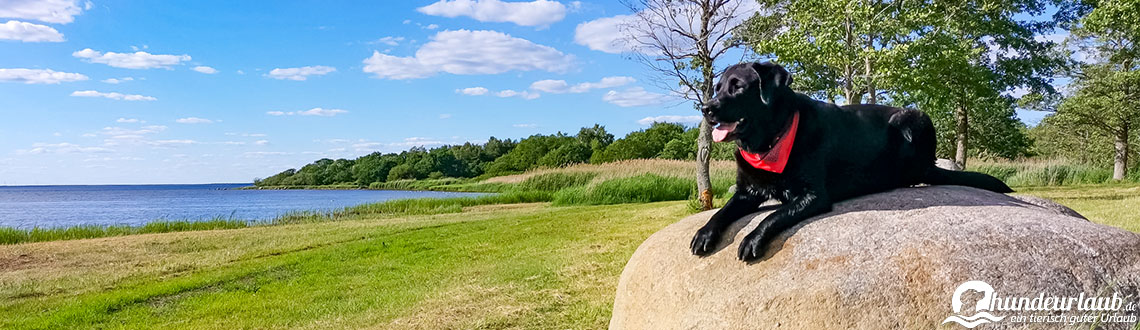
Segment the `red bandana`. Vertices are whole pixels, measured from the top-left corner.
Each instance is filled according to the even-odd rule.
[[[799,111],[794,113],[790,126],[783,135],[779,137],[775,146],[767,152],[763,154],[750,153],[742,149],[738,149],[741,155],[751,166],[758,169],[776,173],[782,173],[787,163],[796,134],[799,118]]]

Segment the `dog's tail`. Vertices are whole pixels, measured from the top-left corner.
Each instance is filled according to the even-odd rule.
[[[1014,192],[1011,188],[999,179],[989,175],[981,173],[964,171],[956,171],[948,170],[932,166],[930,170],[928,170],[925,183],[933,185],[957,185],[973,187],[1000,193],[1009,193]]]

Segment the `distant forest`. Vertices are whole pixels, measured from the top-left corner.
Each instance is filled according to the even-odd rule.
[[[633,132],[618,140],[601,125],[581,129],[575,136],[560,132],[552,135],[534,135],[517,141],[492,137],[486,143],[480,144],[447,145],[430,149],[418,147],[398,153],[385,153],[376,152],[354,159],[321,159],[297,169],[290,169],[263,179],[255,179],[254,184],[259,187],[282,186],[351,185],[368,186],[373,183],[412,179],[461,178],[486,177],[513,174],[540,167],[559,167],[581,163],[603,163],[631,159],[657,158],[690,160],[695,159],[697,129],[671,123],[656,123],[646,129]],[[731,160],[735,143],[714,143],[713,159]]]

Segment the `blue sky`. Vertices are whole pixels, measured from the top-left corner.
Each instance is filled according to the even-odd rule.
[[[669,97],[652,82],[649,72],[614,43],[617,22],[630,11],[615,1],[537,1],[521,3],[482,0],[333,2],[0,0],[0,147],[0,185],[25,184],[180,183],[245,182],[322,158],[352,158],[375,151],[394,152],[412,147],[485,141],[490,136],[516,139],[538,133],[571,132],[598,122],[618,136],[643,128],[654,119],[691,122],[695,113],[689,104]]]

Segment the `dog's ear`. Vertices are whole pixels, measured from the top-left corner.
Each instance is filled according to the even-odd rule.
[[[775,95],[782,90],[790,88],[790,84],[793,82],[789,72],[781,66],[777,64],[769,62],[753,62],[752,67],[759,77],[761,101],[767,104],[771,104],[774,100]]]

